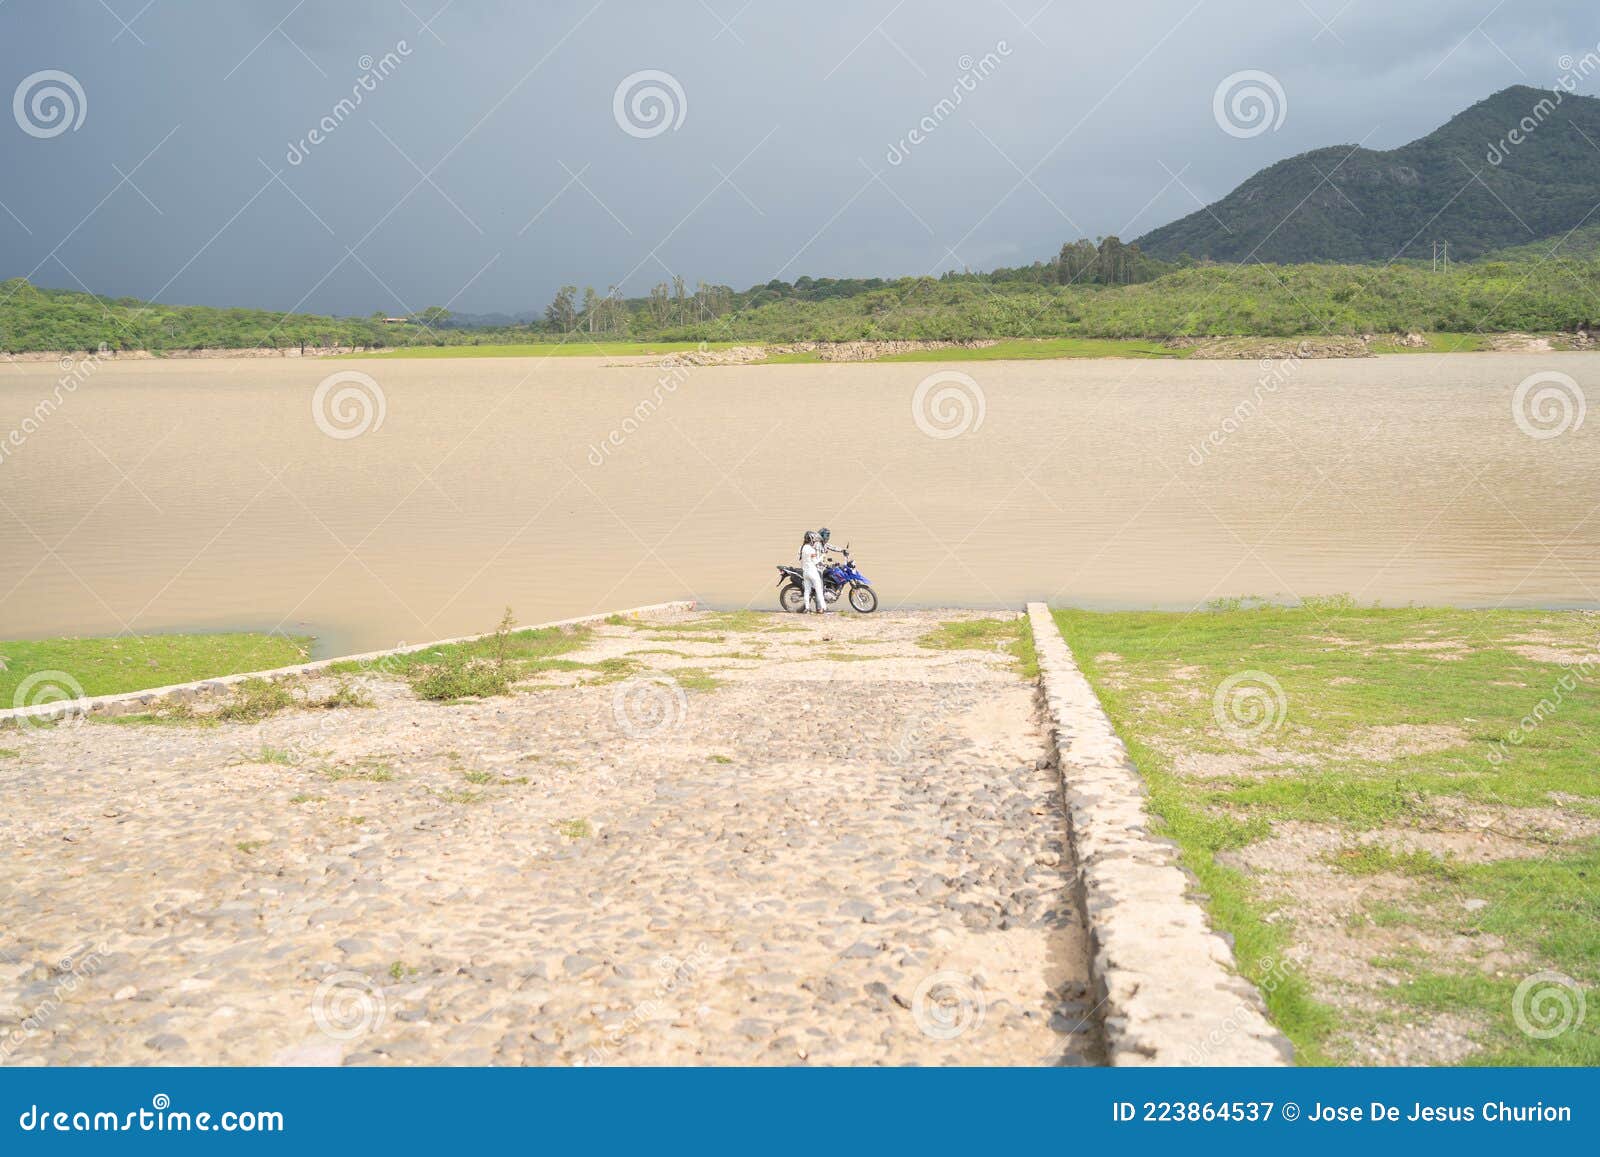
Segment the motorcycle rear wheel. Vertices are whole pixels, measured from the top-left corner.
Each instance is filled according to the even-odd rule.
[[[780,607],[783,611],[791,613],[801,613],[805,607],[805,593],[799,585],[792,583],[787,583],[780,589],[779,600]]]
[[[849,602],[853,609],[859,613],[870,614],[877,609],[878,602],[877,597],[871,588],[857,585],[852,587],[849,596]]]

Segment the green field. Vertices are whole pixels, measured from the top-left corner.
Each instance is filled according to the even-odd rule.
[[[1235,606],[1196,614],[1055,612],[1058,622],[1150,787],[1152,805],[1198,880],[1218,926],[1233,936],[1241,969],[1262,985],[1272,1014],[1309,1063],[1600,1064],[1600,1034],[1591,1022],[1543,1039],[1518,1024],[1518,984],[1544,970],[1591,989],[1600,981],[1600,778],[1594,773],[1594,736],[1600,733],[1600,661],[1595,618],[1577,613],[1362,608],[1331,599],[1297,608]],[[1421,1058],[1368,1049],[1368,1041],[1406,1041],[1412,1025],[1441,1024],[1476,1048]],[[1262,691],[1251,708],[1229,711],[1252,686]],[[1524,999],[1522,1010],[1538,1029],[1540,1006]],[[1244,679],[1221,698],[1225,679]]]
[[[1134,338],[1012,338],[997,341],[994,345],[974,348],[956,347],[891,354],[871,359],[874,363],[923,363],[1110,358],[1181,359],[1192,356],[1193,349],[1170,346],[1158,341]],[[371,353],[339,355],[346,358],[608,357],[657,356],[697,350],[699,342],[611,342],[530,343],[499,345],[416,346]],[[1426,345],[1414,347],[1375,340],[1370,349],[1379,354],[1473,352],[1488,348],[1489,337],[1479,334],[1425,333]],[[752,365],[833,364],[814,351],[775,352]],[[1270,339],[1279,344],[1320,340],[1322,335],[1307,334],[1296,337]],[[707,342],[704,347],[713,350],[757,343]],[[1255,356],[1245,351],[1238,356],[1246,359]],[[1245,345],[1255,339],[1237,339]]]
[[[0,641],[0,708],[26,705],[14,701],[23,682],[36,674],[49,673],[24,694],[30,702],[47,687],[71,689],[65,675],[90,696],[141,690],[224,675],[282,667],[307,661],[310,638],[254,633],[223,633],[123,636],[98,638],[68,638],[31,641]]]
[[[509,358],[660,356],[673,353],[692,352],[700,348],[702,343],[691,341],[583,341],[575,340],[498,344],[430,346],[422,345],[402,347],[373,352],[339,355],[344,358]],[[736,342],[705,342],[707,349],[725,349],[740,344]]]
[[[1373,341],[1371,348],[1374,353],[1382,354],[1479,352],[1489,348],[1489,335],[1473,333],[1423,333],[1428,345],[1421,347],[1404,346],[1384,341]]]
[[[925,362],[1015,360],[1040,360],[1064,358],[1174,358],[1186,356],[1185,351],[1165,346],[1159,342],[1133,339],[1056,338],[1032,339],[1024,338],[999,341],[996,345],[975,349],[954,348],[890,355],[875,360],[883,362]]]

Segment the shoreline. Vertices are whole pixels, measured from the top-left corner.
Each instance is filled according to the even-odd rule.
[[[186,361],[478,358],[603,358],[618,366],[696,366],[1026,360],[1168,359],[1181,360],[1339,360],[1422,353],[1564,353],[1600,351],[1600,343],[1587,332],[1528,333],[1509,331],[1471,334],[1429,333],[1299,336],[1219,336],[1158,339],[1065,337],[1051,338],[902,339],[839,341],[651,342],[498,343],[385,347],[344,346],[267,348],[211,348],[176,350],[34,351],[0,354],[0,362],[16,365],[58,364],[65,367],[87,358],[111,362]]]

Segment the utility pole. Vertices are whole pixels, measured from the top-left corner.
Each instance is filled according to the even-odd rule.
[[[1439,272],[1442,260],[1443,271],[1448,275],[1449,265],[1448,241],[1442,241],[1434,240],[1432,244],[1432,264],[1433,272]]]

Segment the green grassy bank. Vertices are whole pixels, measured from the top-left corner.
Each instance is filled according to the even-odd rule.
[[[1234,937],[1240,967],[1262,987],[1274,1017],[1310,1063],[1600,1064],[1600,1038],[1592,1021],[1551,1033],[1600,979],[1600,776],[1594,772],[1594,738],[1600,732],[1600,619],[1581,613],[1364,608],[1330,599],[1296,608],[1231,606],[1196,614],[1056,612],[1056,619],[1147,781],[1154,810],[1200,882],[1216,924]],[[1529,981],[1547,971],[1565,981]]]
[[[31,641],[0,641],[0,707],[13,707],[19,690],[30,677],[44,675],[21,693],[30,699],[48,685],[65,690],[72,686],[62,675],[75,682],[89,696],[130,692],[224,675],[282,667],[307,661],[311,642],[310,638],[256,633],[221,633],[123,636],[99,638],[65,638]]]

